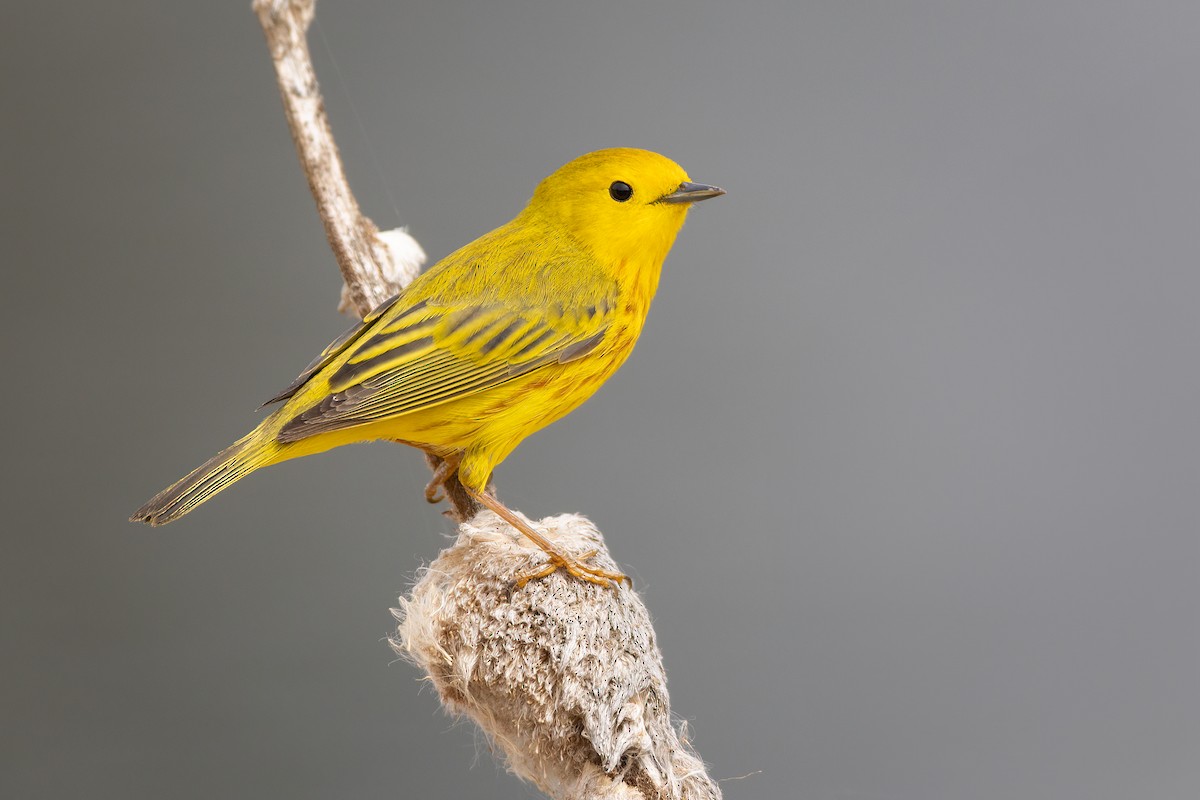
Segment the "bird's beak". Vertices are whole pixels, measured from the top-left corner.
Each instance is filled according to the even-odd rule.
[[[663,203],[691,203],[719,196],[726,193],[723,189],[714,186],[688,182],[682,182],[675,191],[660,198],[654,202]]]

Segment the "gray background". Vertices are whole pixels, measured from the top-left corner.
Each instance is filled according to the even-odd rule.
[[[534,516],[577,510],[595,519],[655,613],[675,704],[717,777],[729,798],[1090,798],[1200,797],[1198,298],[1200,291],[1200,6],[1181,3],[685,3],[322,3],[313,44],[336,131],[363,207],[383,226],[405,223],[435,259],[511,217],[545,173],[586,150],[626,144],[662,151],[730,194],[698,209],[679,238],[638,353],[592,403],[522,446],[498,474],[505,499]],[[4,449],[0,797],[530,797],[536,793],[497,769],[470,725],[449,722],[411,667],[392,662],[389,607],[452,529],[418,494],[427,474],[417,453],[389,445],[351,447],[259,473],[181,522],[158,532],[123,521],[144,499],[255,424],[254,409],[348,323],[333,312],[339,281],[288,138],[261,34],[245,3],[29,3],[7,11],[2,29]]]

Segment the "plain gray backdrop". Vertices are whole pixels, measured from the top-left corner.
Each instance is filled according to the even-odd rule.
[[[497,474],[502,496],[533,517],[576,511],[594,518],[652,608],[670,676],[673,705],[729,798],[868,800],[1192,799],[1200,795],[1200,376],[1200,102],[1200,9],[1195,2],[320,3],[312,42],[334,128],[359,200],[382,227],[406,224],[435,260],[516,214],[540,178],[579,153],[618,144],[659,150],[730,194],[695,209],[673,252],[636,354],[585,408],[523,444]],[[0,796],[8,798],[529,798],[537,793],[498,769],[471,725],[450,722],[418,674],[389,651],[390,607],[453,529],[419,494],[428,474],[418,453],[393,445],[354,446],[257,473],[181,522],[157,531],[124,522],[138,504],[257,423],[255,409],[349,323],[334,312],[339,280],[286,130],[264,41],[246,0],[230,2],[27,3],[7,10],[2,28],[4,523],[0,592]]]

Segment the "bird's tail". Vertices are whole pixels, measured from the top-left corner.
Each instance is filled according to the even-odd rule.
[[[222,490],[251,472],[275,461],[273,443],[263,443],[256,431],[223,450],[172,485],[160,492],[130,516],[132,522],[144,522],[153,526],[166,524],[186,514]]]

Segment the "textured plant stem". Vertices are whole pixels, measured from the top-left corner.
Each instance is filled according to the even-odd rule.
[[[398,653],[425,671],[447,710],[471,717],[503,754],[509,769],[558,800],[720,800],[722,794],[687,741],[686,730],[672,725],[665,671],[649,613],[638,593],[626,588],[611,589],[571,578],[561,571],[514,591],[513,580],[545,563],[547,556],[491,511],[461,525],[456,543],[439,554],[395,612],[399,625],[391,643]],[[578,558],[593,552],[590,562],[603,569],[617,570],[600,533],[588,520],[575,514],[529,522],[561,550]]]
[[[672,726],[664,668],[649,614],[640,597],[630,589],[601,587],[556,573],[514,591],[516,580],[546,564],[546,554],[489,511],[482,511],[454,478],[444,486],[460,531],[457,543],[440,554],[395,613],[400,622],[392,645],[429,675],[447,711],[469,715],[501,750],[509,769],[557,800],[720,800],[722,794],[686,741],[686,731]],[[330,244],[344,278],[343,307],[362,316],[415,278],[425,258],[420,246],[404,231],[381,232],[360,210],[348,184],[323,105],[306,40],[316,0],[256,0],[253,4],[268,42],[289,127]],[[616,572],[600,532],[583,517],[568,515],[532,523],[565,552]],[[440,460],[427,455],[432,470]]]

